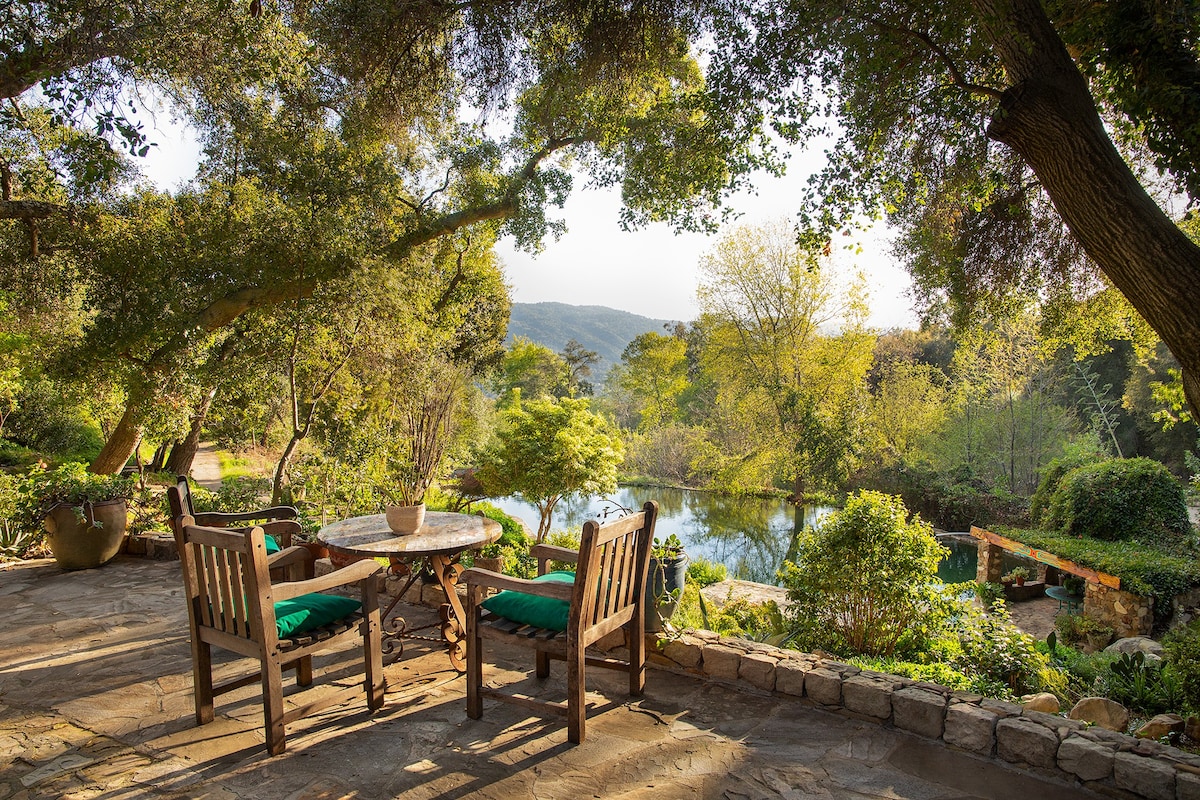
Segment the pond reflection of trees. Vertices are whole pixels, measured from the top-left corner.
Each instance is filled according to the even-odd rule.
[[[700,557],[725,565],[731,577],[774,584],[775,576],[795,538],[797,509],[783,500],[746,497],[730,497],[695,491],[649,487],[623,487],[611,498],[584,498],[561,503],[555,511],[552,529],[577,531],[586,520],[612,514],[617,506],[636,509],[651,498],[659,503],[660,517],[655,531],[660,539],[673,533],[681,539],[692,559]],[[532,507],[507,497],[496,504],[528,521],[537,519]],[[817,507],[804,510],[806,524],[810,524],[832,508]]]

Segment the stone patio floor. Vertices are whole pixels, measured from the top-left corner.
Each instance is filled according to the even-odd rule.
[[[177,563],[123,557],[99,570],[64,573],[50,561],[25,562],[0,571],[0,798],[202,798],[214,800],[321,800],[341,798],[804,798],[928,798],[932,800],[1014,797],[1086,798],[1098,796],[871,722],[818,709],[801,699],[765,694],[651,668],[645,698],[627,698],[623,674],[590,669],[588,739],[581,746],[568,745],[561,719],[534,717],[521,708],[487,701],[482,721],[465,717],[465,682],[433,646],[414,642],[387,671],[389,687],[384,708],[370,715],[361,699],[289,725],[287,753],[275,758],[265,755],[257,684],[218,699],[217,721],[199,728],[193,724],[190,659]],[[525,676],[531,657],[526,651],[488,651],[484,679],[541,696],[564,697],[561,663],[544,684]],[[352,686],[356,650],[347,650],[318,661],[317,686],[298,696],[321,691],[321,679]],[[221,670],[232,674],[250,662],[226,661]],[[425,608],[405,607],[410,616],[433,615]]]

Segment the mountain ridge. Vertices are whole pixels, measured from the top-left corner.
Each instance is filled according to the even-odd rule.
[[[651,318],[602,305],[575,305],[558,302],[541,302],[537,303],[512,303],[506,343],[519,336],[547,347],[556,352],[561,352],[569,340],[574,339],[588,349],[596,352],[601,360],[593,370],[593,379],[601,379],[610,367],[619,361],[626,346],[637,336],[652,331],[664,333],[664,325],[671,324],[673,320]]]

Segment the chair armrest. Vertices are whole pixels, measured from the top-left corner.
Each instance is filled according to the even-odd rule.
[[[549,560],[561,561],[571,563],[578,563],[579,555],[579,551],[558,546],[546,544],[537,544],[530,548],[530,555],[535,558]]]
[[[312,561],[312,555],[306,548],[298,546],[291,546],[277,552],[268,556],[267,560],[269,567],[273,569]]]
[[[272,585],[272,594],[275,601],[290,599],[301,595],[325,590],[355,583],[372,578],[384,569],[380,564],[370,559],[355,562],[347,566],[325,575],[301,581],[277,583]]]
[[[521,592],[527,594],[571,601],[574,591],[574,585],[560,582],[540,582],[509,576],[478,568],[470,568],[461,573],[460,580],[469,586],[480,586]]]

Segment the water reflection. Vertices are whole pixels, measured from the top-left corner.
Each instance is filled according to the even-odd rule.
[[[726,566],[731,577],[771,584],[776,582],[775,574],[787,555],[794,539],[798,510],[783,500],[729,497],[688,490],[638,487],[623,487],[609,498],[586,498],[560,503],[554,514],[553,530],[579,530],[586,520],[613,513],[615,504],[637,510],[647,499],[659,502],[660,518],[655,531],[659,539],[674,533],[679,537],[692,557],[701,557]],[[505,511],[521,518],[534,529],[538,518],[535,507],[512,498],[494,502]],[[804,524],[809,525],[834,509],[827,507],[806,507],[804,511]]]

